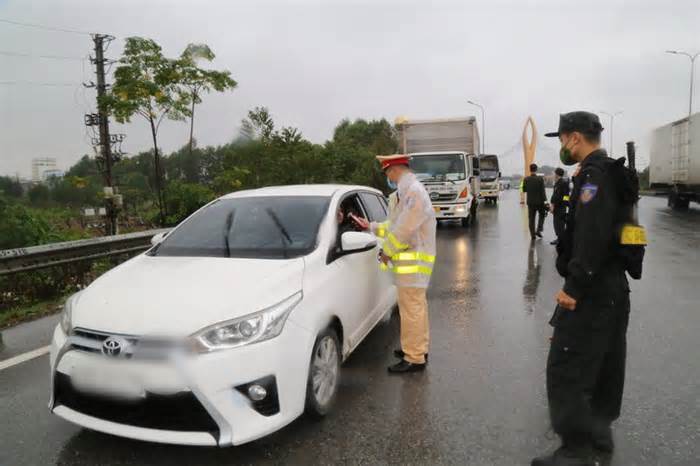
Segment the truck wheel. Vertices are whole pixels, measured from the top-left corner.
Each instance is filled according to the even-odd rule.
[[[676,192],[672,191],[669,195],[668,200],[668,206],[674,210],[679,211],[688,210],[690,201],[689,198],[683,196]]]

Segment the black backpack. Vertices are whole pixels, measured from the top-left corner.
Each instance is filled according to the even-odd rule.
[[[645,252],[647,242],[645,229],[639,225],[636,216],[636,206],[639,199],[639,179],[637,171],[625,165],[626,159],[622,157],[618,159],[610,159],[607,164],[607,168],[615,183],[618,198],[622,205],[618,221],[616,234],[617,254],[630,277],[634,279],[641,279]]]

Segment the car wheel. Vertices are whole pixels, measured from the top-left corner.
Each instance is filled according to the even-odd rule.
[[[317,336],[312,353],[307,384],[306,405],[306,412],[313,417],[320,418],[325,416],[330,410],[336,397],[339,384],[341,358],[339,341],[335,331],[329,328]]]

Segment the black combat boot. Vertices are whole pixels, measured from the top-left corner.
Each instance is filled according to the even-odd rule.
[[[403,359],[405,355],[405,354],[402,349],[395,349],[393,355],[394,353],[394,356],[400,359]],[[428,360],[428,353],[426,353],[425,356],[425,361],[427,364]]]
[[[600,420],[595,422],[594,422],[591,434],[591,438],[593,446],[596,450],[606,453],[612,453],[614,450],[614,442],[612,432],[611,423]]]
[[[599,466],[599,463],[594,458],[592,449],[589,447],[582,447],[574,448],[562,446],[553,453],[549,455],[533,459],[530,466]]]
[[[401,360],[400,362],[394,365],[388,367],[388,373],[398,374],[415,372],[419,372],[425,370],[426,364],[421,364],[411,363],[405,360]]]

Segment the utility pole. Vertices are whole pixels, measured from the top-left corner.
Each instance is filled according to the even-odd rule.
[[[99,140],[96,141],[100,148],[97,159],[104,177],[104,191],[106,218],[105,225],[105,235],[114,235],[118,233],[117,213],[122,203],[121,195],[117,193],[114,184],[112,171],[115,160],[113,156],[111,146],[114,138],[110,137],[108,115],[101,102],[106,93],[107,85],[105,79],[105,64],[109,61],[104,58],[104,46],[114,39],[113,36],[101,34],[92,34],[94,45],[95,56],[92,61],[96,68],[96,78],[97,104],[98,114],[86,115],[86,125],[99,127]]]
[[[485,111],[483,106],[471,100],[468,100],[468,103],[479,108],[481,111],[482,120],[481,137],[481,153],[484,154],[486,153],[485,127]]]
[[[666,53],[670,54],[687,56],[690,60],[690,82],[689,103],[688,118],[689,122],[692,115],[693,100],[694,76],[694,70],[695,60],[700,56],[700,52],[693,54],[688,53],[688,52],[672,50],[668,50]]]
[[[615,117],[623,114],[622,110],[617,112],[612,113],[604,111],[598,112],[605,115],[610,118],[610,145],[609,150],[611,155],[615,154],[614,153],[614,121]]]

